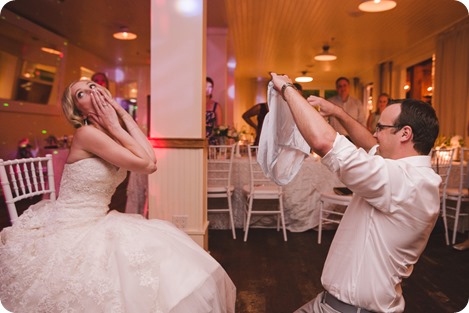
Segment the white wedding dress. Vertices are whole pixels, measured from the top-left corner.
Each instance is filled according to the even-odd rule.
[[[0,234],[0,300],[5,308],[15,313],[48,312],[92,312],[127,313],[162,312],[181,313],[234,312],[236,288],[222,267],[187,235],[168,222],[159,220],[147,220],[138,215],[125,214],[108,210],[111,198],[116,188],[126,176],[126,172],[98,158],[91,158],[65,165],[59,197],[55,203],[45,200],[31,207],[22,214],[13,227],[5,228]]]

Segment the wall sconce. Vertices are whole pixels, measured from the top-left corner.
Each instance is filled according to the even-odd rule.
[[[119,40],[133,40],[137,38],[137,36],[135,33],[129,32],[128,28],[126,27],[121,27],[119,31],[113,34],[113,37]]]

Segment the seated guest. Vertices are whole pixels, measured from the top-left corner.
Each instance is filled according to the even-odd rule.
[[[38,149],[33,149],[31,144],[30,143],[28,138],[23,138],[18,144],[16,156],[17,159],[22,158],[31,158],[36,156],[38,151]]]
[[[382,112],[374,135],[342,108],[318,97],[311,96],[306,100],[298,95],[287,76],[271,73],[274,85],[287,102],[299,130],[314,152],[322,157],[321,162],[338,175],[339,179],[353,192],[353,197],[342,219],[331,244],[320,279],[325,290],[295,312],[403,312],[405,307],[401,283],[403,279],[409,277],[427,242],[440,212],[439,186],[441,182],[440,176],[433,171],[429,154],[438,135],[439,125],[434,109],[424,102],[412,99],[390,105]],[[338,133],[323,119],[332,115],[345,129],[357,146]],[[312,107],[320,107],[319,112]]]
[[[199,312],[234,312],[236,292],[235,287],[221,265],[186,234],[167,221],[154,219],[146,220],[139,215],[125,214],[109,209],[108,205],[116,188],[126,176],[127,170],[148,174],[156,172],[156,158],[153,148],[133,119],[111,96],[108,90],[91,81],[86,80],[72,83],[64,92],[62,106],[66,118],[76,129],[74,137],[62,176],[60,194],[56,201],[44,200],[32,206],[19,217],[13,226],[4,228],[0,234],[0,298],[3,306],[10,312],[45,312],[50,313],[73,312],[167,312],[176,313]]]

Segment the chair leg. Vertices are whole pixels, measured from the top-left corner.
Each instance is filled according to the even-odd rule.
[[[459,219],[461,204],[461,198],[459,198],[457,202],[456,208],[454,216],[454,224],[452,240],[452,245],[454,245],[456,241],[457,230]]]
[[[281,230],[280,229],[281,215],[281,209],[279,204],[279,215],[278,213],[276,217],[277,223],[277,231]]]
[[[442,210],[441,215],[443,220],[445,235],[445,239],[446,245],[449,245],[449,233],[447,221],[446,210],[446,199],[443,199],[442,202]]]
[[[243,231],[246,231],[246,222],[249,209],[250,203],[249,205],[250,201],[250,197],[248,195],[248,198],[247,198],[245,203],[244,204],[245,209],[244,210],[244,215],[246,216],[243,216]]]
[[[228,201],[229,215],[231,226],[232,231],[233,239],[236,239],[236,232],[234,222],[233,213],[231,197],[233,195],[230,193],[228,193]]]
[[[246,220],[245,229],[244,238],[244,242],[248,241],[247,240],[249,228],[251,215],[252,207],[253,203],[253,199],[254,198],[250,197],[248,206],[248,210]]]
[[[324,202],[322,201],[320,201],[319,222],[318,229],[318,244],[321,244],[322,234],[322,220],[323,214]]]
[[[280,212],[281,220],[282,224],[283,232],[284,241],[287,241],[287,237],[286,230],[284,214],[283,199],[282,195],[279,200],[280,206]]]

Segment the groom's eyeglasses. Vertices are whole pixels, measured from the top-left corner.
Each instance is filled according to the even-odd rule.
[[[397,125],[385,125],[378,123],[377,124],[375,130],[375,132],[379,132],[386,128],[392,128],[401,129],[401,126]]]

